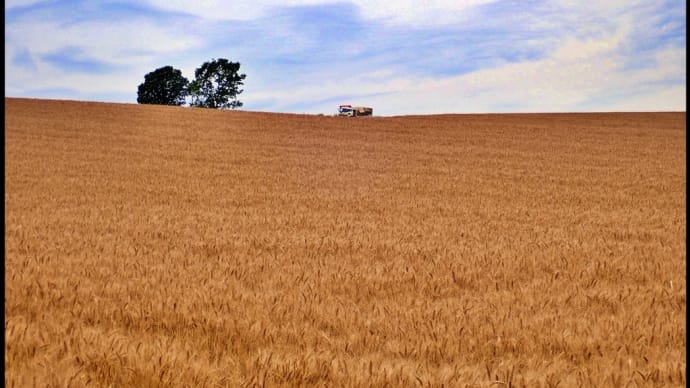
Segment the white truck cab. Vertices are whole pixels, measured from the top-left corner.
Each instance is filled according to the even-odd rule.
[[[338,115],[341,116],[349,116],[351,117],[355,115],[355,112],[351,105],[340,105],[338,111]]]

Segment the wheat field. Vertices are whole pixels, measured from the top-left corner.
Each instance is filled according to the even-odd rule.
[[[680,387],[686,384],[686,113],[487,114],[351,118],[103,103],[5,98],[5,385],[9,387],[414,387]]]

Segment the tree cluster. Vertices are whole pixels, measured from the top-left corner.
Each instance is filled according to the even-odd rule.
[[[195,79],[190,82],[187,78],[183,77],[181,71],[169,66],[159,68],[145,75],[145,80],[138,88],[137,102],[141,104],[173,105],[180,106],[186,104],[189,97],[189,106],[219,109],[236,109],[244,104],[236,98],[244,91],[240,88],[243,84],[247,74],[239,74],[240,64],[223,58],[219,58],[206,62],[195,71]]]

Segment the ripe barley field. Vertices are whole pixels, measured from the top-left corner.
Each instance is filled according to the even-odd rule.
[[[427,387],[682,387],[686,382],[686,113],[499,114],[347,118],[151,106],[5,98],[5,384],[9,387],[235,387],[256,386],[279,387]]]

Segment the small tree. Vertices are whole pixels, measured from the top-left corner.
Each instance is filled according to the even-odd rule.
[[[171,66],[166,66],[158,69],[145,75],[145,82],[139,85],[137,102],[141,104],[175,105],[179,106],[184,104],[189,82],[182,74],[180,70],[175,69]]]
[[[220,57],[218,60],[213,59],[209,62],[205,62],[202,66],[195,71],[195,80],[190,83],[188,90],[192,100],[190,104],[192,106],[219,109],[229,108],[234,109],[243,105],[241,101],[237,100],[237,96],[244,91],[238,88],[243,85],[243,81],[246,77],[246,74],[239,74],[240,62],[232,62]]]

